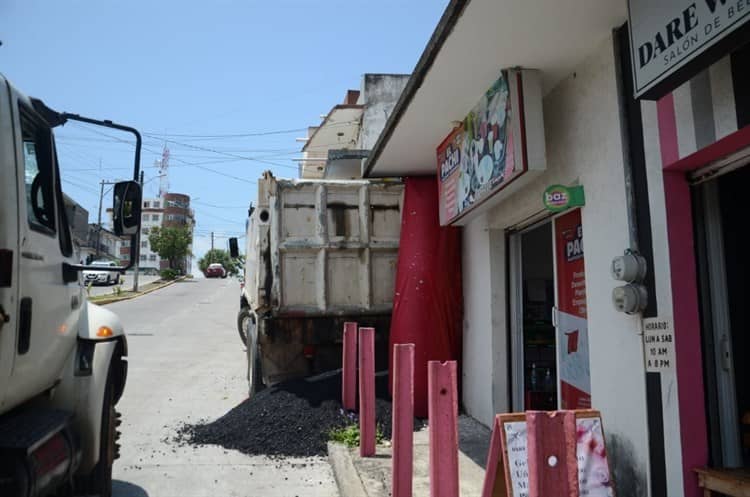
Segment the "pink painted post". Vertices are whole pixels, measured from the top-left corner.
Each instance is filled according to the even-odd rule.
[[[457,403],[457,366],[456,361],[428,361],[428,404],[429,426],[429,459],[430,497],[455,497],[459,495],[458,450]]]
[[[576,422],[575,411],[568,410],[551,412],[539,411],[527,411],[525,415],[527,428],[527,446],[529,497],[548,497],[553,495],[559,497],[577,497],[579,493],[577,450]]]
[[[376,435],[375,406],[375,372],[374,349],[374,338],[375,332],[374,328],[359,328],[359,377],[360,411],[359,415],[360,431],[360,457],[375,456]]]
[[[392,467],[392,497],[412,497],[413,455],[414,382],[414,366],[415,344],[395,344],[393,360],[393,400],[392,423],[392,444],[393,448]]]
[[[356,372],[357,366],[357,322],[344,322],[343,341],[342,374],[342,405],[345,410],[353,411],[356,410],[356,390],[357,376]]]

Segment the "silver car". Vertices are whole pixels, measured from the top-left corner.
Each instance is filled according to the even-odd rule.
[[[83,271],[84,284],[88,284],[92,282],[95,284],[106,284],[104,285],[119,284],[121,281],[121,277],[120,273],[113,271],[100,271],[93,269]],[[103,260],[91,262],[91,266],[97,266],[118,267],[117,263],[113,261]]]

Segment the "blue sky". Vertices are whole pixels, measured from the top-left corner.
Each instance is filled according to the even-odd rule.
[[[255,179],[268,168],[281,177],[296,176],[300,145],[294,138],[305,136],[303,128],[320,123],[320,116],[342,100],[348,88],[358,89],[362,73],[411,73],[446,5],[448,0],[350,0],[198,1],[31,0],[0,0],[0,71],[24,93],[41,98],[53,108],[132,125],[145,134],[143,162],[146,178],[145,196],[155,196],[160,182],[153,164],[166,144],[170,148],[169,190],[192,196],[197,220],[194,254],[200,258],[210,244],[209,232],[217,232],[217,247],[226,246],[226,236],[242,234],[248,205],[256,197]],[[96,222],[100,181],[129,177],[132,171],[132,146],[122,141],[126,135],[68,124],[57,133],[64,190],[90,211],[90,222]],[[288,130],[298,131],[257,136],[253,134]]]

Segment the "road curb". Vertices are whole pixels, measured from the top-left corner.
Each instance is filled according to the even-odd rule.
[[[368,497],[368,494],[354,465],[349,449],[345,445],[334,442],[328,442],[327,448],[329,462],[332,468],[334,476],[339,492],[342,497]]]
[[[168,281],[163,284],[147,290],[142,292],[139,292],[135,294],[122,297],[114,296],[110,298],[92,301],[93,304],[98,305],[106,305],[112,303],[124,301],[133,299],[150,293],[161,289],[171,285],[179,281],[185,280],[188,277],[183,276],[172,280]]]

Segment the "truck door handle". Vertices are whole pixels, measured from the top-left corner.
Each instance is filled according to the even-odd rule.
[[[0,307],[0,329],[2,328],[2,324],[6,323],[10,321],[10,317],[5,311],[1,304]]]
[[[721,339],[721,362],[722,368],[726,371],[731,371],[731,353],[729,341],[729,337],[727,335],[723,335]]]
[[[30,341],[32,314],[32,298],[26,297],[21,299],[20,303],[19,326],[19,333],[17,346],[18,354],[21,355],[27,353],[30,347]]]

